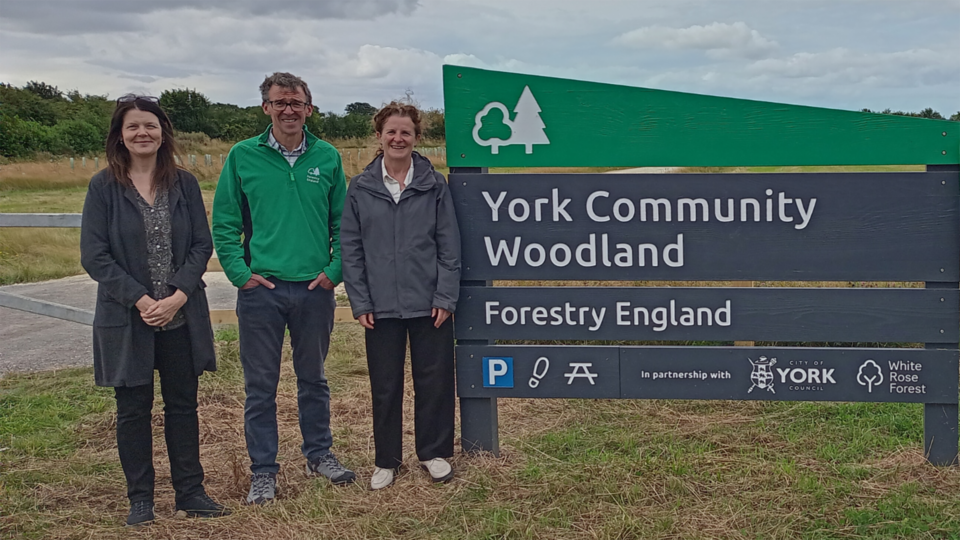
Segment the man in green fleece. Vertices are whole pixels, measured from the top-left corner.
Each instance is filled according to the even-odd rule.
[[[227,278],[238,288],[237,310],[246,396],[244,416],[245,434],[252,474],[247,504],[267,504],[275,499],[276,487],[278,440],[276,395],[285,329],[289,328],[298,387],[299,420],[308,475],[323,475],[337,485],[353,483],[356,474],[342,466],[331,451],[329,389],[323,367],[333,325],[335,308],[334,287],[342,280],[339,235],[346,183],[339,151],[305,130],[304,121],[313,113],[310,90],[303,80],[289,73],[273,73],[260,86],[263,110],[273,121],[262,135],[237,143],[231,150],[220,176],[213,204],[213,236],[218,256]]]

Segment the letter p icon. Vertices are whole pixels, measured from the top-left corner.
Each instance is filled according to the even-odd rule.
[[[514,384],[513,377],[513,357],[483,357],[482,361],[483,379],[483,386],[489,388],[513,388]]]

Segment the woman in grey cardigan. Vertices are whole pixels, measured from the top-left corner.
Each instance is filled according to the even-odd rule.
[[[415,428],[416,450],[420,463],[434,482],[450,481],[454,471],[446,459],[453,455],[454,415],[454,347],[452,319],[459,293],[460,259],[460,238],[451,196],[445,179],[428,160],[412,150],[421,137],[420,113],[414,106],[393,102],[381,109],[374,118],[375,131],[382,150],[360,175],[353,178],[347,191],[340,236],[344,280],[354,315],[364,328],[372,396],[376,468],[371,479],[372,490],[390,486],[402,461],[402,406],[405,350],[409,334],[415,401]]]
[[[203,470],[200,463],[197,406],[198,376],[204,371],[215,371],[213,338],[202,276],[212,252],[212,242],[197,178],[176,166],[172,123],[153,97],[127,95],[119,99],[111,121],[106,148],[108,167],[91,178],[83,210],[81,234],[81,263],[90,276],[99,283],[93,331],[95,379],[98,386],[114,387],[117,403],[117,444],[131,506],[126,525],[143,525],[154,520],[154,478],[151,418],[155,369],[159,371],[164,407],[164,427],[178,514],[196,517],[214,517],[229,514],[228,509],[208,498],[203,487]]]

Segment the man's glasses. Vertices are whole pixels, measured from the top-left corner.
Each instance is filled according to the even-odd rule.
[[[127,103],[139,100],[141,100],[153,103],[159,103],[159,97],[132,94],[127,94],[117,99],[117,103]]]
[[[275,112],[282,112],[289,106],[293,112],[302,112],[309,104],[297,100],[288,102],[281,100],[269,100],[264,103],[269,104]]]

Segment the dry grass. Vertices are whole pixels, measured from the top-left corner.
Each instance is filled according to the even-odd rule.
[[[0,229],[0,285],[40,281],[81,274],[83,270],[79,262],[79,229]]]
[[[559,539],[667,538],[672,539],[914,538],[947,540],[960,534],[960,469],[928,466],[919,450],[919,407],[907,405],[744,402],[582,400],[499,400],[501,457],[454,455],[458,477],[448,485],[433,485],[418,468],[413,450],[412,393],[408,374],[404,416],[406,470],[392,487],[376,493],[365,489],[374,465],[370,407],[361,329],[356,325],[338,325],[327,367],[332,390],[332,427],[337,455],[360,475],[360,484],[340,489],[304,476],[296,411],[296,386],[286,348],[278,397],[281,466],[279,501],[259,509],[239,505],[248,487],[248,462],[242,431],[243,392],[235,334],[218,334],[219,372],[201,377],[201,445],[208,492],[232,508],[234,515],[210,521],[173,519],[173,498],[163,440],[160,402],[153,413],[158,522],[134,533],[120,527],[127,509],[123,476],[117,463],[112,407],[84,414],[71,428],[74,446],[56,451],[25,450],[0,432],[0,444],[10,446],[0,467],[0,533],[0,538],[89,539],[135,538],[152,539],[213,538],[221,539],[512,538]],[[15,385],[43,381],[49,391],[56,391],[56,376],[37,374],[0,380],[0,411]],[[89,369],[79,373],[85,391],[110,402],[109,392],[93,389]]]

